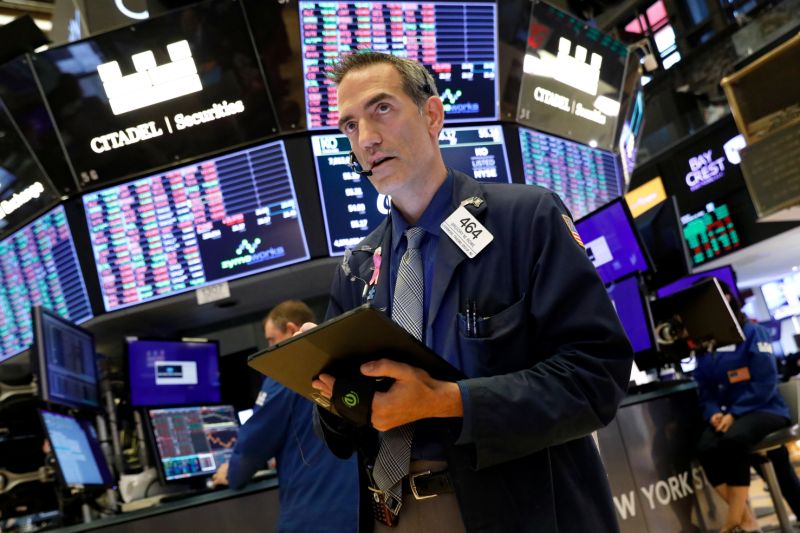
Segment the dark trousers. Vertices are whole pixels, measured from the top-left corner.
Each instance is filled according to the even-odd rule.
[[[779,415],[763,412],[752,412],[736,418],[726,433],[718,433],[710,426],[705,429],[698,443],[698,457],[712,486],[717,486],[723,484],[734,486],[750,486],[750,449],[766,435],[788,425],[788,421]]]
[[[800,481],[790,460],[788,452],[785,445],[766,453],[773,465],[780,489],[782,494],[795,516],[800,517]],[[762,478],[764,477],[759,456],[755,456],[751,463]]]

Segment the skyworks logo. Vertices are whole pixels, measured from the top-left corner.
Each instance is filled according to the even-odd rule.
[[[199,91],[203,89],[187,40],[182,40],[166,46],[171,62],[163,65],[156,65],[155,57],[152,51],[146,51],[131,56],[136,72],[123,77],[118,61],[113,61],[98,65],[97,69],[114,115],[118,115],[142,108]]]

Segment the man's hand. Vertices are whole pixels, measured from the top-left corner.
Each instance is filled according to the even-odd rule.
[[[373,398],[371,422],[373,426],[380,431],[385,431],[420,419],[440,417],[463,417],[463,408],[460,391],[456,383],[435,380],[425,371],[415,367],[387,359],[376,360],[360,366],[362,374],[373,377],[393,377],[395,381],[387,392],[376,392]]]
[[[228,474],[228,463],[226,462],[219,467],[212,478],[212,482],[214,486],[228,485],[227,472]]]
[[[725,414],[720,420],[716,430],[721,433],[726,433],[734,423],[734,417],[730,414]]]
[[[724,415],[722,412],[717,412],[712,415],[709,420],[710,424],[715,431],[718,431],[719,424],[721,420]]]

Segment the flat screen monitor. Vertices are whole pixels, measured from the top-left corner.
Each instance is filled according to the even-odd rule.
[[[707,204],[704,210],[693,213],[682,215],[681,219],[685,239],[689,247],[693,265],[697,266],[711,260],[730,253],[740,248],[741,244],[740,238],[727,204],[716,204],[712,202]]]
[[[157,457],[157,462],[162,482],[184,482],[213,475],[220,466],[229,460],[238,436],[239,427],[236,414],[231,405],[156,409],[147,410],[147,420]]]
[[[374,229],[389,212],[389,202],[385,195],[378,194],[367,178],[363,178],[352,170],[349,164],[350,145],[346,137],[341,134],[311,136],[330,255],[342,255],[347,248],[352,248]],[[482,182],[510,183],[511,179],[502,127],[498,125],[475,126],[444,128],[439,137],[439,143],[445,164]]]
[[[90,332],[37,305],[33,310],[33,318],[35,329],[35,351],[36,355],[33,359],[34,371],[38,381],[39,395],[45,401],[61,404],[69,407],[95,409],[100,407],[94,338]]]
[[[690,274],[692,265],[686,243],[683,237],[676,197],[670,197],[654,207],[643,213],[635,219],[635,225],[653,262],[655,269],[648,277],[649,285],[653,287],[659,287]]]
[[[79,325],[93,317],[91,306],[64,208],[58,206],[20,229],[0,242],[0,361],[28,348],[34,340],[31,318],[31,308],[38,304]]]
[[[212,404],[220,403],[219,346],[217,342],[133,339],[126,339],[126,351],[128,362],[131,406],[162,406]]]
[[[537,2],[532,9],[517,112],[517,121],[525,125],[589,145],[611,151],[615,149],[617,121],[621,110],[620,99],[628,52],[624,45],[585,22],[569,15],[544,2]]]
[[[737,288],[735,272],[729,264],[724,266],[689,275],[657,289],[656,293],[659,298],[663,298],[695,284],[698,280],[708,278],[717,278],[725,282],[731,289],[737,298],[741,298]]]
[[[778,280],[766,283],[761,286],[761,290],[771,316],[776,320],[796,315],[800,315],[800,273],[795,273]]]
[[[636,274],[617,281],[606,288],[632,346],[635,354],[656,349],[653,324],[648,302],[642,289],[640,277]]]
[[[575,218],[580,218],[621,195],[623,191],[623,183],[617,158],[611,153],[525,128],[520,126],[519,134],[525,184],[542,186],[558,194]]]
[[[82,40],[49,49],[34,56],[34,67],[79,185],[88,187],[149,172],[231,147],[239,146],[277,133],[277,123],[240,2],[202,2],[195,5]]]
[[[497,70],[498,66],[497,37],[496,33],[497,7],[494,2],[313,2],[299,1],[299,8],[307,121],[309,129],[337,127],[338,111],[335,85],[326,77],[340,56],[363,49],[369,49],[415,60],[425,66],[432,74],[443,102],[447,123],[463,121],[496,120],[498,116]]]
[[[83,195],[84,208],[105,309],[111,311],[299,262],[310,257],[283,141],[277,141],[234,152]]]
[[[624,199],[620,198],[576,221],[575,225],[585,245],[586,251],[604,283],[609,283],[635,272],[645,273],[651,271],[651,263]]]
[[[97,434],[93,425],[85,420],[79,420],[74,417],[45,410],[39,410],[47,438],[56,460],[58,474],[62,482],[70,488],[106,488],[114,485],[114,480],[99,445]]]

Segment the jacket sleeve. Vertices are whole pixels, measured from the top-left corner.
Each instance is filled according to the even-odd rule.
[[[758,409],[777,394],[778,382],[777,369],[775,359],[772,353],[759,351],[759,345],[765,343],[771,346],[769,336],[765,329],[757,327],[745,342],[748,350],[750,379],[744,392],[736,397],[735,401],[729,407],[729,412],[735,416],[739,416]]]
[[[294,405],[297,397],[293,392],[267,377],[261,389],[266,398],[262,406],[256,409],[251,417],[242,427],[229,462],[228,473],[228,481],[231,488],[238,489],[244,487],[256,471],[264,467],[269,459],[277,455],[284,444],[284,438],[287,434]]]
[[[694,372],[693,376],[698,386],[698,393],[700,406],[702,411],[704,420],[709,421],[712,415],[722,411],[717,392],[717,382],[706,372],[706,365],[699,362]],[[699,357],[711,357],[711,355],[707,354]]]
[[[465,422],[471,429],[475,467],[481,468],[519,458],[543,449],[588,435],[611,421],[626,391],[633,358],[632,349],[604,287],[584,248],[573,236],[563,215],[569,216],[560,200],[552,193],[544,196],[534,207],[527,232],[524,227],[512,228],[524,240],[519,244],[530,251],[524,267],[529,271],[527,298],[527,329],[516,334],[527,335],[526,358],[532,365],[522,370],[500,375],[470,379],[462,383],[469,388],[472,420]]]

